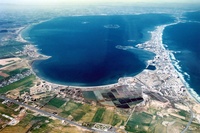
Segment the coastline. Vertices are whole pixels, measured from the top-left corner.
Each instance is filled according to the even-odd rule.
[[[187,95],[195,101],[199,103],[200,103],[200,98],[198,94],[193,90],[195,89],[192,89],[184,78],[184,74],[180,72],[181,67],[178,64],[178,60],[175,59],[177,58],[175,58],[173,53],[169,50],[168,50],[163,46],[166,45],[162,43],[162,37],[164,29],[168,26],[173,25],[179,23],[177,22],[178,23],[174,23],[158,26],[157,27],[154,31],[151,32],[152,37],[154,36],[158,36],[158,40],[156,41],[160,41],[158,42],[157,43],[157,47],[153,47],[156,49],[152,49],[146,48],[144,46],[144,49],[152,52],[156,54],[157,57],[159,54],[158,50],[159,51],[162,50],[166,56],[165,58],[169,58],[165,60],[168,60],[170,64],[168,65],[171,65],[174,70],[171,70],[175,72],[174,73],[175,75],[176,73],[181,81],[182,85],[186,87],[186,91]],[[153,42],[150,41],[153,41],[155,45],[156,40],[151,40],[153,39],[153,38],[149,41],[143,44],[148,44]],[[158,47],[160,44],[160,48]],[[173,61],[175,62],[173,65]],[[160,40],[159,38],[160,36]],[[181,84],[180,85],[181,87]]]
[[[175,60],[173,55],[173,57],[169,56],[174,54],[168,50],[165,49],[164,44],[162,44],[162,38],[163,31],[165,28],[165,27],[178,23],[171,23],[173,24],[169,24],[158,26],[154,30],[150,32],[152,36],[150,40],[140,45],[145,45],[152,41],[154,42],[158,41],[161,42],[161,43],[156,45],[160,46],[158,48],[160,49],[161,48],[165,53],[166,54],[169,61],[173,67],[171,68],[175,69],[172,71],[174,72],[180,77],[181,81],[182,84],[179,86],[185,86],[186,88],[187,95],[191,98],[197,102],[200,102],[198,94],[191,88],[190,88],[188,83],[185,80],[182,73],[177,70],[180,66],[177,65],[179,64],[173,64],[173,60],[174,61],[176,62],[176,58]],[[36,74],[33,69],[31,65],[30,63],[31,71],[36,75],[38,79],[42,80],[52,85],[69,87],[73,88],[77,88],[82,89],[85,91],[87,91],[86,89],[93,89],[97,90],[100,89],[111,88],[120,85],[119,81],[119,79],[117,83],[105,85],[97,86],[86,86],[82,87],[82,86],[65,85],[57,83],[46,81],[37,75]],[[44,20],[46,21],[41,21],[38,23],[34,23],[30,25],[28,25],[22,28],[19,33],[19,41],[23,41],[24,42],[29,43],[28,41],[23,38],[21,34],[23,30],[24,30],[28,27],[44,22],[49,20]],[[159,54],[155,51],[157,50],[159,50],[154,47],[155,49],[148,48],[138,46],[139,49],[142,49],[155,53],[155,57],[156,56]],[[143,75],[143,71],[146,71],[146,69],[145,69],[140,73],[132,77],[133,78],[140,76],[142,73]],[[155,36],[156,35],[160,37],[161,38],[156,38],[159,40],[152,40],[154,39],[153,36]],[[32,63],[37,60],[41,60],[42,59],[41,57],[36,59],[35,59],[30,62]],[[36,49],[36,53],[40,55],[43,55],[39,53],[37,47]],[[146,62],[150,62],[153,60],[150,60]],[[33,44],[29,44],[31,45],[35,47]],[[123,78],[126,79],[127,77]]]
[[[50,19],[41,21],[37,23],[35,23],[21,27],[19,28],[18,32],[17,41],[24,42],[22,43],[27,43],[29,44],[24,46],[24,50],[26,50],[26,46],[30,46],[31,47],[30,49],[32,52],[33,50],[35,54],[34,57],[32,56],[34,59],[28,60],[29,66],[30,64],[30,69],[32,72],[37,78],[38,79],[52,85],[53,86],[59,86],[75,88],[80,89],[95,89],[93,88],[100,89],[111,88],[119,84],[118,83],[118,82],[116,83],[104,85],[96,86],[77,86],[61,84],[54,82],[48,81],[44,79],[43,78],[38,76],[34,71],[32,65],[35,61],[44,60],[49,59],[47,58],[51,58],[51,56],[47,56],[43,54],[41,54],[38,50],[37,45],[31,44],[32,43],[28,41],[23,38],[22,34],[23,30],[25,30],[33,26],[50,20],[54,18],[52,18]],[[31,56],[29,55],[28,55],[29,57]]]

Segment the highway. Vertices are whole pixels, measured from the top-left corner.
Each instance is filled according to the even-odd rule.
[[[91,131],[95,131],[92,129],[88,129],[90,128],[85,127],[74,122],[60,116],[56,115],[52,113],[47,112],[43,110],[38,109],[34,107],[21,103],[13,99],[8,98],[4,96],[0,95],[0,99],[8,100],[9,101],[22,106],[30,110],[38,113],[42,115],[48,116],[49,117],[53,117],[59,120],[64,121],[72,125],[77,126],[83,129]]]

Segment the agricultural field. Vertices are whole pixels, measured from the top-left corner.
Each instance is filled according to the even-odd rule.
[[[46,93],[42,93],[44,94],[40,94],[34,97],[35,99],[36,97],[37,101],[35,103],[40,106],[42,106],[46,105],[49,101],[55,97],[55,94],[51,94],[53,95]]]
[[[58,98],[54,98],[50,100],[47,105],[53,106],[57,108],[60,108],[66,101],[62,99]]]
[[[17,88],[23,88],[21,89],[29,87],[33,85],[33,81],[35,80],[35,76],[33,75],[29,75],[31,76],[25,77],[25,78],[11,84],[4,87],[0,88],[0,93],[5,93],[11,90],[13,90]]]
[[[11,76],[24,72],[28,70],[28,68],[18,68],[20,69],[10,70],[12,71],[5,70],[4,73],[6,73]]]
[[[67,117],[67,118],[72,120],[81,122],[82,123],[100,123],[109,124],[114,126],[118,126],[123,125],[126,120],[128,116],[124,115],[120,113],[117,113],[115,109],[113,108],[108,107],[108,108],[103,107],[99,106],[93,106],[88,104],[84,104],[78,103],[72,101],[68,101],[67,103],[60,108],[60,109],[64,110],[58,115],[64,116],[62,117]]]
[[[14,126],[8,126],[2,129],[1,130],[0,132],[3,133],[12,133],[14,131],[18,131],[18,133],[26,133],[32,126],[31,120],[33,117],[33,116],[28,114],[27,116],[26,114],[26,116],[21,122]]]
[[[105,108],[99,108],[96,112],[96,113],[93,118],[92,121],[93,122],[99,122],[97,123],[102,122],[104,113],[105,112]]]
[[[3,104],[1,103],[5,100],[1,100],[0,98],[0,114],[12,115],[10,114],[16,115],[20,112],[18,111],[14,111],[17,107],[18,109],[18,105],[17,105],[13,103],[8,103],[10,102]]]
[[[68,116],[71,114],[77,109],[84,104],[79,103],[76,103],[72,101],[71,101],[67,102],[67,104],[63,107],[62,108],[63,112],[62,110],[61,116],[67,117]]]
[[[0,76],[0,80],[4,79],[4,77],[2,76]]]
[[[42,124],[44,125],[38,125],[38,124],[32,128],[31,132],[34,133],[40,133],[44,132],[45,133],[45,132],[52,133],[63,133],[61,132],[68,133],[78,133],[82,132],[81,129],[74,126],[70,126],[66,124],[62,124],[61,121],[57,120],[45,120],[47,121]],[[83,131],[85,132],[83,133],[91,133],[89,132]]]
[[[126,130],[132,132],[147,132],[151,123],[152,119],[152,115],[150,115],[146,113],[142,112],[143,113],[133,113],[131,118],[128,122],[126,126]]]
[[[45,132],[52,133],[60,133],[64,132],[69,133],[77,133],[81,132],[81,129],[77,128],[78,127],[68,125],[66,124],[62,124],[62,122],[58,120],[54,120],[50,119],[47,117],[42,116],[38,115],[39,116],[34,116],[33,113],[29,113],[31,112],[27,113],[25,118],[18,124],[14,126],[8,126],[5,128],[0,130],[1,133],[9,133],[13,131],[19,131],[16,133],[25,133],[29,131],[32,133],[43,133],[41,132],[47,133]]]
[[[15,116],[19,114],[19,111],[16,111],[14,110],[18,108],[18,105],[8,102],[3,104],[1,103],[5,100],[1,100],[0,98],[0,132],[2,132],[2,128],[1,127],[10,121],[10,120],[2,116],[3,114],[11,117]]]
[[[175,116],[169,115],[162,117],[161,117],[157,115],[152,115],[145,112],[134,112],[132,115],[131,119],[130,119],[125,127],[126,131],[136,133],[150,132],[153,133],[177,133],[183,131],[189,120],[187,117],[186,120],[185,120]],[[188,130],[188,132],[197,133],[200,129],[200,125],[193,122]],[[182,115],[185,115],[186,112],[182,111],[184,112],[181,111]]]

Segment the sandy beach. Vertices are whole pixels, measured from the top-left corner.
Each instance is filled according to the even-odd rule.
[[[149,60],[148,63],[155,62],[157,63],[154,63],[157,69],[156,70],[152,72],[152,70],[150,73],[156,75],[163,71],[165,73],[161,73],[165,76],[163,77],[168,77],[166,76],[171,75],[173,80],[166,81],[166,84],[168,84],[162,88],[165,89],[170,86],[179,98],[181,96],[178,94],[183,92],[183,90],[180,91],[180,89],[184,87],[187,88],[186,91],[188,96],[196,101],[200,101],[199,98],[198,94],[196,94],[192,88],[190,88],[186,81],[184,79],[182,73],[178,72],[177,69],[178,65],[177,67],[177,62],[175,67],[172,63],[172,56],[174,59],[173,53],[168,50],[167,51],[162,42],[162,36],[164,28],[170,25],[176,24],[177,23],[173,23],[171,24],[163,25],[156,27],[156,29],[155,30],[150,32],[152,37],[151,38],[150,40],[142,44],[138,44],[137,47],[154,53],[156,54],[154,60]],[[94,90],[105,89],[109,89],[116,86],[120,85],[120,82],[108,85],[98,86],[85,87],[77,86],[70,86],[46,81],[47,83],[52,85],[53,86],[63,86],[73,88],[77,88],[85,90]],[[149,78],[145,76],[148,72],[147,70],[145,70],[133,77],[132,78],[138,77]],[[20,30],[19,37],[19,41],[25,42],[29,43],[21,37],[21,32],[26,29],[24,28]],[[38,77],[38,79],[43,80],[45,80],[40,77]],[[38,53],[38,50],[35,51],[37,54],[42,55]],[[29,25],[31,26],[39,23],[33,23],[35,24]],[[37,58],[34,60],[39,60],[38,55]],[[154,89],[153,85],[152,87],[151,85],[150,88]],[[45,21],[41,21],[40,23],[44,22]],[[159,57],[159,59],[155,59],[158,57]],[[148,83],[148,82],[145,83],[149,84]],[[170,67],[170,71],[169,69]],[[143,80],[141,79],[144,82]]]
[[[189,87],[189,85],[185,80],[183,74],[178,71],[177,69],[179,69],[182,67],[178,66],[178,62],[175,58],[172,52],[168,50],[165,48],[163,43],[162,42],[162,37],[165,27],[176,24],[178,23],[173,23],[171,24],[159,26],[155,30],[151,32],[152,37],[151,40],[150,40],[145,43],[144,42],[144,46],[137,46],[139,47],[149,51],[155,53],[156,55],[153,61],[148,61],[151,62],[156,62],[155,65],[157,69],[155,72],[155,74],[157,74],[161,71],[158,70],[164,71],[160,73],[164,73],[165,75],[169,75],[174,77],[172,81],[167,84],[169,85],[171,84],[171,86],[166,86],[167,87],[171,87],[177,93],[177,97],[178,96],[181,98],[178,94],[180,91],[179,89],[184,87],[187,89],[185,89],[187,93],[188,96],[198,102],[200,102],[200,99],[198,95],[193,89]],[[171,62],[176,61],[175,65]],[[176,83],[176,85],[173,84]],[[156,58],[158,59],[155,59]],[[177,77],[179,78],[176,78]]]

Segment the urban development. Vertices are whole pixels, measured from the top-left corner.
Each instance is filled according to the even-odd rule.
[[[82,132],[87,133],[98,132],[103,133],[105,132],[116,133],[134,132],[177,133],[181,132],[196,133],[200,132],[200,106],[199,101],[192,96],[182,75],[177,70],[175,66],[176,60],[173,55],[173,51],[168,51],[162,41],[162,35],[164,28],[172,24],[157,26],[155,30],[151,32],[151,39],[144,43],[133,46],[125,46],[117,45],[116,48],[121,50],[136,49],[146,50],[155,54],[155,57],[147,62],[147,67],[140,73],[132,77],[121,77],[117,83],[107,85],[90,87],[70,86],[57,84],[46,81],[37,76],[30,65],[36,60],[43,60],[51,57],[39,54],[37,47],[24,40],[19,33],[26,27],[22,27],[11,33],[14,40],[25,44],[21,50],[17,45],[13,45],[14,50],[9,52],[10,56],[0,59],[0,132],[7,133],[17,131],[20,133],[28,133],[55,132],[59,133],[63,132],[76,133]],[[111,24],[105,27],[115,29],[120,27],[119,25]],[[5,38],[1,38],[1,45],[7,41],[7,38],[11,38],[8,34]],[[6,51],[0,51],[1,54]]]

